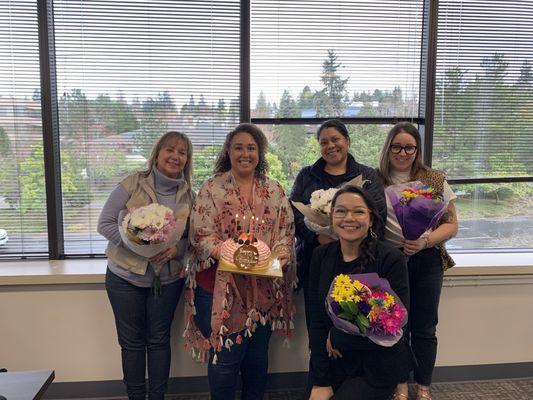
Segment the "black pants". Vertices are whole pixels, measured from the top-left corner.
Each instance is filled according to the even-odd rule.
[[[414,379],[418,384],[429,386],[431,382],[437,351],[436,327],[438,322],[438,309],[443,279],[442,263],[439,251],[435,248],[430,248],[421,251],[408,259],[408,264],[410,291],[410,305],[409,320],[411,339],[411,347],[418,363],[414,369]]]
[[[360,376],[361,377],[350,378],[346,379],[339,388],[335,389],[334,395],[330,400],[354,400],[358,399],[365,400],[388,400],[394,392],[396,385],[385,387],[372,386],[365,378]]]
[[[363,376],[357,376],[359,377],[345,378],[343,380],[333,387],[334,391],[334,396],[329,400],[388,400],[393,394],[397,384],[386,386],[376,386],[372,384]],[[308,400],[310,397],[312,386],[309,384],[303,395],[302,400]]]
[[[175,311],[184,285],[184,278],[163,286],[161,295],[157,298],[153,296],[151,288],[137,287],[107,269],[105,284],[108,296],[114,313],[119,342],[121,349],[123,373],[129,399],[136,400],[144,400],[146,392],[145,378],[146,368],[146,360],[148,365],[149,395],[149,400],[163,400],[167,389],[171,359],[170,333]]]

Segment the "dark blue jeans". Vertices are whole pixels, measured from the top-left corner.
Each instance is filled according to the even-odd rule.
[[[121,347],[123,373],[129,400],[145,400],[146,390],[145,378],[146,370],[146,358],[148,362],[149,400],[163,400],[168,384],[171,357],[170,338],[170,330],[176,307],[184,285],[184,279],[163,286],[161,294],[156,298],[152,295],[151,288],[144,288],[135,286],[114,274],[108,269],[106,275],[106,289],[114,313],[119,343]]]
[[[244,337],[241,345],[234,344],[229,351],[225,348],[217,354],[217,364],[212,364],[214,353],[211,349],[208,367],[208,378],[212,400],[235,400],[239,372],[241,373],[242,385],[241,400],[262,400],[265,392],[268,367],[268,347],[271,334],[271,325],[258,325],[251,338]],[[195,291],[195,302],[196,312],[195,321],[197,326],[205,337],[209,337],[211,333],[211,314],[213,298],[212,294],[198,287]],[[229,336],[235,343],[236,333]]]
[[[414,369],[414,379],[420,385],[430,386],[437,353],[437,344],[436,329],[438,322],[438,309],[443,279],[442,263],[439,251],[435,248],[430,248],[421,251],[413,256],[409,257],[408,264],[410,291],[410,306],[409,319],[412,349],[418,363]]]

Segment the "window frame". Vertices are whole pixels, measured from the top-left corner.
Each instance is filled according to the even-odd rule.
[[[41,97],[46,195],[49,259],[54,260],[69,258],[104,258],[105,254],[92,254],[69,256],[65,254],[64,241],[61,185],[58,106],[55,56],[54,41],[53,0],[37,0],[40,72],[41,76]],[[401,121],[408,121],[418,124],[423,138],[423,159],[427,166],[432,164],[436,71],[438,20],[438,0],[424,0],[423,12],[419,102],[418,117],[364,117],[338,118],[346,124],[394,124]],[[240,121],[258,124],[281,125],[308,124],[320,124],[328,118],[251,118],[251,94],[250,25],[251,0],[240,0]],[[533,176],[517,177],[461,179],[449,179],[450,184],[533,182]],[[476,252],[485,252],[482,248]],[[487,248],[487,253],[494,250]]]

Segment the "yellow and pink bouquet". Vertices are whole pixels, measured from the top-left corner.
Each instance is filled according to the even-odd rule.
[[[401,202],[406,203],[418,197],[422,197],[426,199],[432,200],[438,203],[442,201],[442,196],[436,193],[433,188],[425,184],[420,184],[422,185],[411,187],[409,186],[404,188],[401,193],[402,196],[400,200]]]
[[[349,334],[367,337],[375,343],[382,346],[389,347],[398,342],[402,336],[403,332],[402,327],[407,323],[407,312],[401,301],[391,288],[387,280],[379,277],[375,272],[366,274],[352,275],[339,274],[332,283],[326,302],[328,314],[335,327]]]
[[[403,184],[392,185],[386,188],[385,192],[392,206],[405,239],[412,240],[416,240],[427,230],[435,226],[439,220],[446,211],[448,203],[444,200],[443,196],[432,188],[419,181],[414,181]]]

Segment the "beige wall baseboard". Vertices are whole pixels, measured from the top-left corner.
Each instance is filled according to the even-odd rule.
[[[120,356],[112,313],[103,284],[83,284],[28,285],[0,286],[0,314],[2,322],[2,343],[0,347],[1,366],[13,371],[24,370],[55,369],[56,375],[55,382],[83,382],[117,380],[122,380]],[[438,367],[525,363],[533,361],[533,285],[526,279],[494,285],[480,284],[480,277],[464,285],[444,285],[440,308],[440,322],[438,327],[439,347],[437,362]],[[289,349],[284,348],[281,341],[273,336],[270,352],[270,373],[289,373],[306,371],[308,364],[307,337],[303,315],[303,295],[296,295],[298,311],[295,334]],[[172,345],[173,355],[171,377],[196,377],[205,375],[206,366],[194,362],[183,350],[183,309],[180,303],[176,312],[172,333]]]

